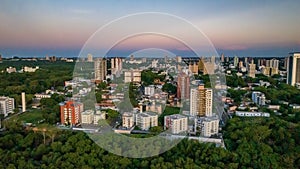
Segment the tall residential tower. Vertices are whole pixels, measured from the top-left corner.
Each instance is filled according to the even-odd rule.
[[[300,52],[295,52],[297,53],[290,53],[289,58],[288,56],[287,71],[287,84],[289,84],[293,86],[295,86],[295,84],[300,83]]]

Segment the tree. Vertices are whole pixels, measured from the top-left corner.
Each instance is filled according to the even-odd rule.
[[[165,83],[162,88],[163,91],[166,92],[170,93],[171,94],[176,94],[177,90],[177,87],[171,83]]]

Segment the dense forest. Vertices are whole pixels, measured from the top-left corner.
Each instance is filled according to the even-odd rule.
[[[228,121],[227,126],[223,129],[226,149],[217,147],[213,144],[204,143],[200,143],[196,141],[184,140],[170,150],[157,156],[146,158],[137,159],[118,156],[110,153],[101,148],[97,145],[83,132],[72,132],[67,130],[57,131],[53,137],[53,133],[49,132],[45,132],[45,140],[42,132],[34,132],[29,129],[23,129],[19,124],[10,124],[7,131],[1,133],[0,142],[0,159],[2,168],[290,168],[300,168],[300,125],[295,123],[289,122],[276,117],[266,118],[244,118],[234,117]]]
[[[62,61],[58,61],[54,63],[45,61],[39,61],[35,62],[29,61],[4,61],[0,65],[0,71],[4,71],[7,67],[11,66],[19,70],[24,66],[33,66],[31,67],[39,66],[40,68],[36,72],[30,73],[26,72],[22,73],[5,73],[7,72],[0,73],[0,77],[1,81],[0,86],[0,96],[2,95],[7,96],[14,97],[16,101],[16,105],[20,105],[21,98],[20,93],[24,91],[27,95],[28,102],[33,96],[33,94],[38,93],[44,92],[48,89],[54,89],[62,91],[64,86],[64,81],[72,79],[73,70],[74,66],[74,63],[67,63]]]

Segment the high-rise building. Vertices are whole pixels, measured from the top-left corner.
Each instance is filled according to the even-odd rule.
[[[174,115],[169,115],[164,117],[164,129],[170,129],[171,133],[174,134],[178,134],[184,132],[186,132],[188,129],[188,118],[185,116],[178,114],[172,114]]]
[[[277,59],[271,59],[270,62],[271,72],[271,76],[272,76],[279,73],[279,60]]]
[[[126,112],[122,114],[122,126],[128,128],[130,128],[134,126],[134,114],[130,112]]]
[[[93,55],[92,54],[88,54],[87,57],[87,62],[93,62]]]
[[[115,75],[119,76],[122,70],[122,59],[117,57],[116,58],[112,58],[111,61],[111,70],[113,75]]]
[[[191,89],[190,106],[190,114],[191,116],[195,116],[197,115],[202,117],[205,116],[212,116],[212,109],[213,93],[212,89],[206,88],[205,89],[203,84],[202,84],[198,86],[198,88]]]
[[[21,94],[22,108],[22,112],[25,112],[26,110],[26,99],[25,92],[22,92]]]
[[[60,112],[61,124],[66,124],[75,125],[81,122],[81,114],[83,111],[83,104],[81,103],[76,102],[72,101],[67,101],[63,103],[60,103]]]
[[[193,116],[197,116],[199,112],[198,113],[199,109],[199,99],[198,94],[199,96],[198,88],[192,88],[190,94],[190,115]]]
[[[224,57],[225,57],[223,53],[221,55],[221,61],[222,63],[226,60],[225,59]]]
[[[269,76],[271,71],[271,69],[272,68],[268,67],[263,66],[261,72],[262,70],[262,74],[266,75],[264,76]]]
[[[158,115],[156,113],[150,112],[142,112],[144,113],[140,113],[136,114],[136,125],[142,130],[149,130],[149,128],[156,126],[158,126]]]
[[[0,96],[0,114],[3,114],[4,116],[5,117],[14,112],[13,110],[15,109],[14,98],[11,98],[2,96],[1,98]]]
[[[244,67],[243,61],[240,61],[238,66],[239,68],[240,69]]]
[[[204,88],[204,85],[200,85],[198,88],[199,107],[198,111],[198,115],[201,116],[212,116],[212,106],[213,96],[212,89]]]
[[[189,99],[190,91],[190,79],[188,75],[186,73],[182,72],[178,74],[177,81],[177,98],[180,99]]]
[[[254,78],[255,78],[256,68],[256,64],[254,64],[254,60],[252,60],[251,64],[249,64],[248,76]]]
[[[234,67],[237,67],[239,62],[239,59],[236,55],[234,58]]]
[[[300,52],[290,53],[290,56],[288,57],[287,72],[287,84],[289,84],[293,86],[300,83]]]
[[[230,59],[228,55],[226,58],[226,62],[229,62]]]
[[[106,59],[101,58],[97,58],[94,63],[95,79],[95,80],[102,81],[106,79],[107,71],[107,64]]]

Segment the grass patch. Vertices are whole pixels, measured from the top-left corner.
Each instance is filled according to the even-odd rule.
[[[26,112],[12,118],[11,120],[15,120],[26,123],[32,123],[37,124],[38,122],[39,121],[44,119],[41,112],[38,110],[31,110],[33,111]]]

